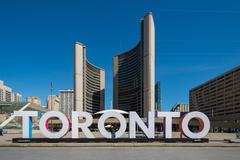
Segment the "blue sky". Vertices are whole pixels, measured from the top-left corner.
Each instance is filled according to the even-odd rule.
[[[176,102],[188,103],[189,88],[190,89],[234,67],[240,65],[240,1],[236,0],[139,0],[121,0],[117,1],[91,0],[86,1],[76,0],[53,0],[49,1],[41,0],[2,0],[0,3],[0,80],[2,80],[15,91],[20,92],[24,97],[29,96],[39,96],[45,104],[46,97],[50,94],[49,84],[52,80],[54,84],[54,94],[58,94],[59,89],[73,88],[73,46],[76,40],[84,43],[87,47],[87,57],[92,63],[105,69],[106,73],[106,107],[109,107],[112,96],[112,57],[117,54],[133,47],[138,42],[140,35],[140,18],[150,11],[154,14],[156,34],[156,80],[161,80],[163,109],[168,111]]]

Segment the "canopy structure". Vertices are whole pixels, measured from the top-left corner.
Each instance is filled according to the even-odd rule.
[[[114,109],[110,109],[108,110],[103,110],[96,113],[93,115],[98,115],[103,114],[109,112],[116,112],[122,114],[128,114],[128,112],[122,110]]]

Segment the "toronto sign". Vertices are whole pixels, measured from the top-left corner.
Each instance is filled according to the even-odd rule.
[[[172,122],[173,118],[180,118],[180,112],[148,112],[147,121],[146,125],[136,112],[129,112],[128,122],[121,113],[113,111],[109,111],[102,114],[98,120],[97,126],[100,133],[103,137],[108,138],[112,138],[112,134],[105,129],[105,123],[109,118],[113,118],[119,121],[119,129],[115,133],[115,138],[120,138],[126,131],[128,123],[128,134],[130,139],[136,138],[136,134],[137,126],[143,131],[147,138],[155,138],[155,118],[160,117],[164,119],[163,123],[164,127],[164,138],[172,138]],[[70,124],[69,119],[62,113],[57,111],[49,111],[42,115],[39,121],[39,127],[42,134],[47,138],[54,139],[58,139],[64,137],[68,132],[71,126],[72,133],[71,131],[71,138],[79,138],[79,130],[80,128],[86,138],[95,138],[95,137],[89,128],[93,122],[93,118],[91,114],[87,112],[72,111],[71,122]],[[192,139],[197,139],[205,137],[208,133],[210,128],[210,122],[208,118],[203,112],[194,111],[186,114],[180,119],[179,127],[185,136]],[[22,117],[22,138],[32,138],[32,117],[40,117],[40,112],[36,111],[15,111],[14,115],[18,117]],[[62,122],[62,127],[59,131],[55,132],[50,131],[47,125],[50,118],[57,118]],[[200,126],[200,132],[192,132],[189,128],[189,122],[193,119],[197,119]],[[84,122],[79,123],[79,119],[84,119]]]

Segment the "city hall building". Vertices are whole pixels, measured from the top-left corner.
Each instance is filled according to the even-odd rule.
[[[228,132],[234,131],[240,128],[240,65],[239,67],[234,68],[229,71],[210,80],[190,90],[189,97],[190,95],[190,111],[199,111],[205,113],[209,117],[211,121],[212,129],[216,131],[230,131]]]
[[[78,42],[75,43],[74,54],[74,110],[77,111],[85,111],[91,113],[95,113],[99,111],[104,110],[105,96],[104,97],[105,87],[105,72],[103,69],[96,66],[92,64],[87,60],[86,55],[86,46]]]
[[[136,111],[141,117],[146,117],[148,112],[153,112],[155,104],[154,90],[155,80],[155,33],[154,22],[152,13],[146,14],[141,21],[141,36],[140,40],[135,47],[123,53],[116,55],[113,59],[114,76],[113,79],[113,108],[128,111]]]

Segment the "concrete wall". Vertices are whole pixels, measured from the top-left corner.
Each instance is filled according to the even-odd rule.
[[[154,112],[154,106],[155,97],[154,99],[155,91],[154,93],[155,87],[154,88],[155,82],[155,31],[153,17],[151,13],[149,13],[144,17],[143,24],[143,45],[144,71],[144,87],[143,91],[144,103],[144,116],[147,116],[147,112]]]

